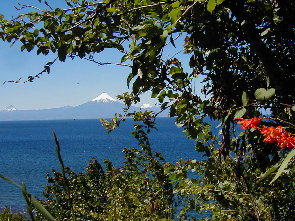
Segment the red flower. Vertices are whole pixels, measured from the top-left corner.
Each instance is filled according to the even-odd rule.
[[[282,149],[286,147],[290,149],[293,147],[295,147],[295,137],[293,136],[288,136],[287,138],[283,139],[279,139],[277,142],[281,149]]]
[[[261,128],[260,132],[264,137],[264,142],[270,143],[274,143],[280,136],[281,138],[281,136],[283,132],[283,127],[280,126],[276,127],[272,126],[270,127],[263,126],[265,127]]]
[[[241,124],[241,128],[247,130],[251,128],[253,128],[257,129],[259,124],[261,123],[261,119],[263,118],[255,117],[257,118],[246,119],[240,118],[236,118],[241,121],[237,122],[237,124]]]
[[[237,124],[241,124],[241,128],[247,130],[251,128],[259,129],[260,133],[264,136],[264,142],[269,143],[277,143],[277,144],[281,149],[286,148],[286,147],[290,149],[294,147],[295,147],[295,136],[292,136],[292,134],[284,130],[284,127],[280,126],[275,127],[273,126],[269,127],[263,126],[262,128],[257,126],[261,123],[262,118],[258,117],[249,119],[238,118],[239,122],[237,122]]]
[[[276,127],[270,126],[272,127],[265,127],[265,126],[259,130],[264,137],[264,142],[271,143],[277,142],[277,143],[281,149],[282,147],[282,149],[286,147],[289,148],[295,147],[295,137],[290,134],[289,132],[285,131],[283,127],[281,126]]]

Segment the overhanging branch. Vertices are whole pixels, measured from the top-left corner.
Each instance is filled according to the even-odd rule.
[[[84,59],[95,63],[99,65],[99,66],[104,65],[115,65],[128,67],[132,68],[132,65],[124,63],[108,62],[100,62],[95,60],[91,58],[84,58]]]

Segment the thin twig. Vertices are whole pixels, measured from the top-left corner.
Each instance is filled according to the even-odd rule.
[[[62,10],[66,12],[69,11],[74,11],[75,9],[82,8],[86,8],[84,7],[86,6],[75,6],[75,7],[64,9]],[[96,3],[88,4],[86,7],[90,6],[95,6],[101,4],[107,4],[104,2],[98,2]]]
[[[132,67],[132,65],[123,63],[109,62],[100,62],[93,59],[87,58],[83,58],[89,61],[93,62],[99,65],[115,65],[128,67]]]
[[[173,25],[177,24],[186,13],[199,1],[195,1],[192,5],[188,6],[181,16],[173,23]]]
[[[44,12],[48,12],[45,10],[43,10],[35,6],[31,5],[27,5],[19,3],[17,4],[23,7],[19,8],[15,7],[17,10],[21,10],[25,8],[33,8],[39,11]]]
[[[129,12],[139,10],[145,8],[151,7],[163,4],[167,3],[165,2],[159,2],[154,4],[148,5],[146,5],[131,9],[126,12]]]
[[[273,117],[269,117],[267,118],[275,121],[278,121],[282,123],[288,124],[289,125],[293,127],[291,128],[295,128],[295,125],[289,122],[278,118]]]
[[[246,194],[248,193],[243,194],[239,194],[229,191],[214,189],[209,189],[214,192],[219,192],[226,193],[239,196],[251,196],[251,194]]]
[[[70,31],[75,28],[88,21],[96,17],[97,13],[95,12],[92,16],[88,17],[81,21],[77,23],[68,29],[63,32],[65,32]]]
[[[35,6],[31,5],[26,5],[18,3],[18,4],[23,7],[21,8],[14,7],[18,10],[21,10],[28,7],[28,8],[32,8],[44,13],[45,14],[50,17],[54,19],[59,22],[59,21],[56,17],[51,15],[49,12],[50,11],[44,10],[43,10]],[[25,17],[29,15],[25,13],[23,14],[18,15],[15,19],[12,20],[21,19],[23,17]]]

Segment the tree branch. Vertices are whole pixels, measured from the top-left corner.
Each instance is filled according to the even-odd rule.
[[[46,10],[43,10],[35,6],[31,5],[27,5],[19,3],[17,4],[21,6],[21,8],[18,8],[15,6],[14,6],[16,9],[17,10],[19,11],[25,8],[32,8],[37,10],[41,12],[46,12]]]
[[[159,2],[154,4],[148,5],[146,5],[135,8],[133,8],[127,11],[128,12],[139,10],[146,8],[155,6],[163,4],[166,4],[166,2]]]
[[[84,59],[95,63],[99,65],[99,66],[104,65],[115,65],[129,67],[130,67],[131,69],[132,65],[123,63],[109,62],[100,62],[90,58],[84,58]]]
[[[65,32],[70,31],[84,23],[96,17],[97,15],[96,11],[92,16],[88,17],[72,26],[68,29],[63,32]]]
[[[184,12],[182,14],[173,24],[173,25],[177,24],[188,11],[193,8],[193,6],[199,1],[195,1],[192,5],[188,6]]]

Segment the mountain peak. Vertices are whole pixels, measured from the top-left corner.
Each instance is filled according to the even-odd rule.
[[[104,92],[102,93],[90,101],[95,102],[115,102],[116,100],[106,93]]]
[[[150,104],[142,104],[140,107],[140,108],[145,109],[151,108],[154,107]]]
[[[7,111],[13,111],[18,110],[12,105],[9,106],[4,109]]]

